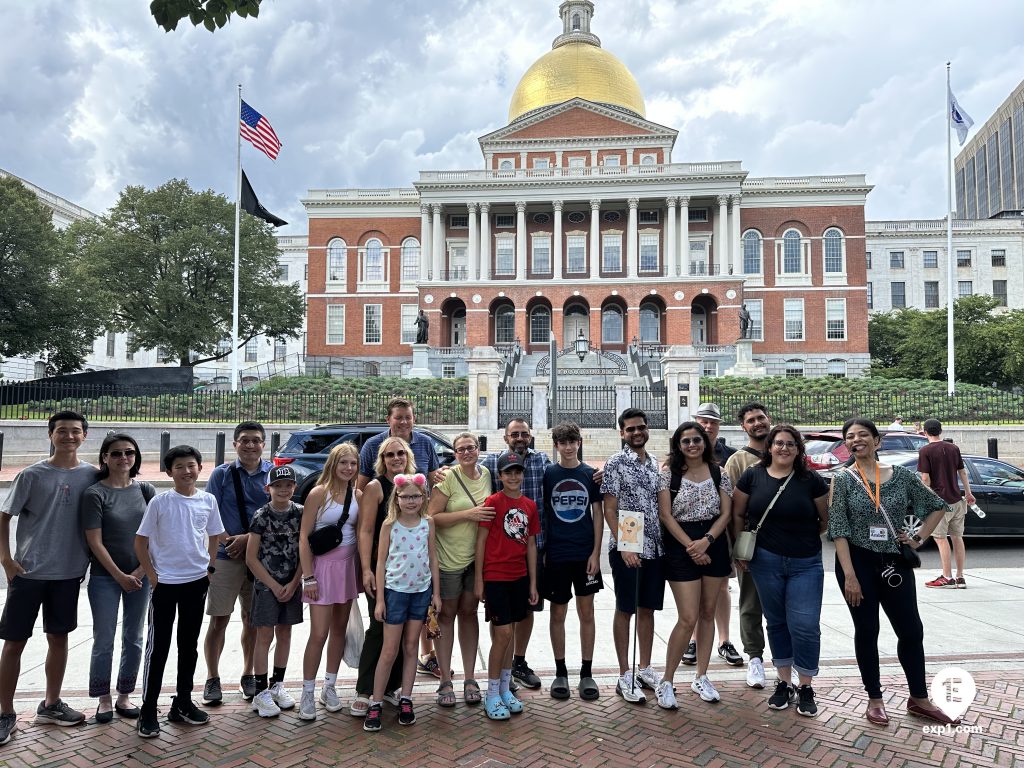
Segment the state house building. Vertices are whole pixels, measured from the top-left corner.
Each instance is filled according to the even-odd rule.
[[[308,355],[411,363],[417,311],[423,309],[429,321],[429,345],[457,356],[464,348],[521,342],[526,354],[546,351],[551,332],[568,348],[581,332],[595,349],[622,353],[634,339],[649,345],[683,345],[705,360],[705,374],[725,373],[734,362],[742,304],[750,314],[753,361],[769,375],[858,376],[868,366],[864,204],[870,188],[863,176],[750,177],[740,161],[672,162],[677,130],[646,120],[642,90],[626,66],[603,47],[591,28],[594,5],[586,0],[568,0],[559,6],[563,32],[521,78],[510,103],[507,125],[479,139],[483,163],[479,169],[423,171],[410,188],[310,190],[304,202],[308,215]]]

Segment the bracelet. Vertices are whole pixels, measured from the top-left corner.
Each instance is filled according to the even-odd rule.
[[[317,583],[317,579],[314,577],[302,577],[302,584],[304,587],[308,585]]]

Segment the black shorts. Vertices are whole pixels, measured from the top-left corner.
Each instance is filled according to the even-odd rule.
[[[543,596],[554,604],[563,605],[569,603],[574,593],[578,597],[596,594],[603,586],[601,571],[597,572],[592,578],[586,574],[587,560],[580,561],[549,563],[545,566],[545,579]]]
[[[685,547],[665,531],[664,538],[665,557],[664,557],[666,581],[682,582],[698,580],[704,576],[713,577],[729,577],[732,567],[727,538],[723,535],[717,538],[706,550],[712,562],[705,565],[697,565],[687,553]],[[715,520],[680,523],[683,530],[691,540],[703,538],[710,530]]]
[[[526,617],[529,607],[529,577],[525,576],[514,581],[485,581],[484,586],[485,608],[485,620],[496,626],[511,624],[521,621]]]
[[[9,584],[7,599],[0,622],[0,639],[16,642],[26,641],[30,638],[41,607],[43,612],[43,629],[46,634],[68,634],[77,628],[77,609],[82,580],[77,578],[58,580],[42,580],[16,576]]]
[[[270,588],[257,580],[252,587],[252,597],[249,615],[249,622],[251,627],[274,627],[280,625],[297,625],[303,622],[302,590],[298,588],[289,601],[281,603]]]
[[[663,571],[662,559],[647,560],[643,558],[641,567],[633,568],[627,567],[617,549],[609,552],[609,561],[611,566],[616,600],[616,610],[629,614],[635,614],[637,606],[651,610],[662,610],[664,601],[665,581]],[[639,584],[638,602],[637,597],[638,580]]]

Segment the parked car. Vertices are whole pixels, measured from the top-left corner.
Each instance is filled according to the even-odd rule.
[[[964,455],[963,459],[977,504],[985,513],[986,517],[980,518],[969,510],[965,520],[964,536],[990,536],[1009,537],[1024,536],[1024,470],[1002,461],[980,456]],[[891,464],[899,464],[917,472],[918,453],[913,452],[886,455],[884,460]],[[904,520],[905,527],[916,532],[921,522],[908,514]]]
[[[840,430],[828,430],[817,432],[808,432],[803,434],[806,445],[806,462],[808,467],[819,471],[828,470],[841,466],[849,460],[850,454]],[[879,452],[902,451],[917,451],[928,442],[926,437],[912,433],[888,432],[883,434]]]
[[[387,424],[330,424],[293,432],[286,443],[273,457],[275,466],[288,465],[295,469],[297,486],[293,499],[302,504],[319,477],[330,451],[337,445],[344,442],[351,442],[360,450],[367,440],[388,429]],[[451,443],[442,435],[431,430],[416,427],[416,431],[425,435],[431,439],[440,464],[447,465],[454,462],[455,454]]]

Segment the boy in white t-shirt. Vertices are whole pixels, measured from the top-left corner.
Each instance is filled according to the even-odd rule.
[[[212,495],[195,487],[202,468],[200,452],[191,446],[175,446],[163,456],[164,469],[174,482],[174,489],[158,494],[149,504],[136,536],[135,552],[152,585],[144,674],[143,702],[137,728],[138,735],[147,739],[159,736],[157,706],[176,615],[179,623],[176,695],[168,714],[168,721],[196,725],[207,723],[209,717],[191,699],[194,672],[198,657],[198,640],[202,625],[210,572],[213,573],[219,539],[224,530],[216,500]]]

